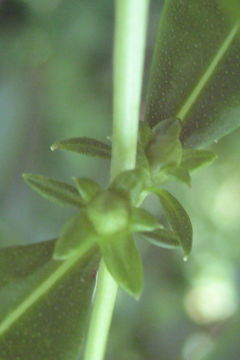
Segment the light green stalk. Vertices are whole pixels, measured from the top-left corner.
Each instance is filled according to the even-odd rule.
[[[148,4],[149,0],[116,0],[115,34],[114,51],[114,98],[112,150],[111,179],[121,172],[135,167],[137,143],[138,126],[141,97],[142,80],[144,57]],[[117,292],[117,285],[107,270],[102,260],[99,270],[94,301],[86,344],[84,360],[102,360],[104,357],[109,330]]]

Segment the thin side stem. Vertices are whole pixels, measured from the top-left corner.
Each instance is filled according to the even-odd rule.
[[[149,0],[116,0],[115,32],[114,53],[114,98],[112,152],[111,175],[112,180],[119,172],[136,167],[135,166],[137,143],[139,113],[141,97],[142,80],[145,46],[146,29]],[[104,357],[109,330],[117,292],[117,285],[107,270],[105,265],[102,260],[99,270],[94,302],[86,344],[84,360],[102,360]]]

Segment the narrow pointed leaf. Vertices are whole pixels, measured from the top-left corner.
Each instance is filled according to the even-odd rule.
[[[227,4],[230,10],[230,1],[235,2],[239,9],[239,1],[230,0],[166,0],[161,16],[156,45],[153,58],[146,103],[146,113],[145,118],[152,126],[169,117],[175,117],[180,118],[183,124],[181,136],[181,140],[186,147],[197,147],[208,144],[222,137],[240,126],[240,84],[239,80],[240,66],[239,56],[240,48],[240,18],[236,19],[231,18],[220,2]]]
[[[122,232],[124,233],[117,233],[113,236],[106,237],[99,239],[99,244],[104,261],[109,271],[121,288],[136,298],[139,298],[142,290],[143,282],[143,273],[142,266],[141,257],[133,239],[129,234]]]
[[[150,231],[161,228],[162,226],[157,218],[153,215],[147,211],[141,208],[132,208],[131,223],[131,231],[134,232],[139,232]]]
[[[70,360],[78,359],[83,341],[87,318],[90,305],[95,278],[94,274],[97,268],[99,260],[93,253],[89,253],[81,258],[75,257],[69,261],[63,262],[52,260],[52,256],[55,240],[32,245],[7,248],[0,250],[0,358],[7,360],[41,360],[45,359]]]
[[[66,206],[83,207],[83,202],[76,188],[66,183],[49,178],[41,175],[29,174],[23,174],[23,177],[26,183],[35,191],[40,195],[50,201]]]
[[[181,246],[179,238],[177,234],[171,231],[169,231],[165,229],[160,229],[150,232],[143,232],[144,237],[152,244],[163,248],[171,249],[175,249],[180,247]]]
[[[165,190],[156,188],[153,188],[149,190],[155,193],[158,197],[161,203],[165,215],[174,232],[178,235],[180,242],[184,252],[185,256],[188,256],[191,250],[192,246],[192,227],[190,219],[188,215],[185,210],[175,197]]]
[[[86,137],[80,137],[78,138],[72,138],[60,141],[55,143],[51,146],[51,150],[53,151],[58,149],[63,150],[74,152],[100,158],[109,159],[111,158],[111,146],[102,142],[98,140]]]
[[[83,199],[84,203],[87,203],[92,200],[92,199],[97,193],[101,191],[101,189],[100,185],[96,183],[96,182],[89,178],[79,178],[73,177],[73,179],[75,182],[78,190],[82,199]]]
[[[56,244],[54,252],[54,259],[59,260],[64,260],[76,255],[80,256],[81,252],[83,254],[89,250],[94,247],[96,234],[95,234],[93,229],[85,213],[82,212],[76,216],[74,216],[68,220],[66,224],[64,225]]]
[[[189,171],[197,170],[198,169],[202,167],[210,165],[217,157],[213,152],[206,150],[196,150],[184,149],[183,154],[181,166],[185,169]]]

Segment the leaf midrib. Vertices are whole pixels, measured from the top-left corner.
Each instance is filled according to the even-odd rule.
[[[188,97],[183,105],[176,115],[176,117],[180,119],[184,122],[186,116],[196,101],[203,89],[206,85],[208,81],[216,70],[217,67],[230,46],[239,30],[240,26],[240,22],[237,22],[227,36],[219,48],[216,54],[213,59],[204,73],[201,77],[191,93]]]
[[[0,323],[0,337],[23,315],[33,305],[45,294],[70,270],[79,260],[85,254],[81,253],[71,259],[60,264],[50,276],[44,281],[27,297]]]

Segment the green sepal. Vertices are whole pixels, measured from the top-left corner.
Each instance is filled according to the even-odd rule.
[[[112,236],[102,237],[98,239],[98,243],[105,263],[109,271],[113,277],[120,287],[132,296],[138,299],[142,291],[143,283],[143,273],[141,257],[139,252],[136,246],[134,241],[131,236],[128,232],[119,232]]]
[[[148,160],[153,173],[154,174],[158,173],[163,167],[170,166],[177,166],[180,164],[182,157],[182,146],[179,137],[181,128],[179,120],[174,118],[170,118],[163,121],[156,125],[153,129],[154,136],[152,141],[147,145],[146,149],[146,153]]]
[[[96,182],[89,178],[81,178],[73,177],[73,179],[76,184],[76,186],[82,199],[85,204],[92,200],[92,199],[97,193],[101,191],[101,189],[100,185],[96,183]]]
[[[23,178],[28,185],[35,191],[40,195],[50,201],[66,206],[72,206],[80,208],[84,206],[82,199],[79,194],[76,188],[64,182],[58,181],[41,175],[29,174],[22,174]]]
[[[210,165],[217,157],[218,156],[214,153],[210,151],[206,150],[197,150],[185,149],[183,152],[181,167],[189,171],[193,171],[198,169],[202,167]]]
[[[173,232],[166,229],[158,229],[151,232],[144,232],[140,235],[144,235],[144,239],[145,237],[150,243],[159,247],[170,249],[175,249],[180,247],[181,246],[179,238],[177,234]]]
[[[51,146],[51,150],[53,151],[58,149],[63,150],[69,151],[100,158],[109,159],[111,158],[111,146],[98,140],[86,137],[80,137],[78,138],[72,138],[56,142]]]
[[[181,167],[176,167],[168,169],[167,171],[168,175],[172,176],[173,177],[177,180],[183,183],[189,185],[187,186],[191,186],[191,177],[188,171],[188,170],[183,167],[179,166]]]
[[[162,225],[156,217],[144,209],[135,207],[136,208],[132,208],[131,213],[131,231],[134,232],[146,232],[155,230],[163,227]]]
[[[85,213],[83,212],[69,219],[63,227],[60,234],[59,238],[56,243],[53,256],[55,260],[65,260],[71,257],[76,255],[80,256],[88,251],[93,248],[96,240],[96,234]]]
[[[155,188],[151,188],[149,191],[155,193],[158,197],[160,201],[165,215],[174,232],[178,235],[180,243],[183,249],[186,258],[188,256],[191,250],[192,246],[192,227],[190,219],[187,213],[177,199],[166,190]]]
[[[123,171],[116,177],[110,185],[110,189],[113,189],[117,191],[122,192],[128,195],[130,198],[133,205],[137,205],[140,199],[141,194],[144,190],[147,184],[147,180],[148,178],[147,174],[145,170],[140,168],[135,168],[135,169]]]

